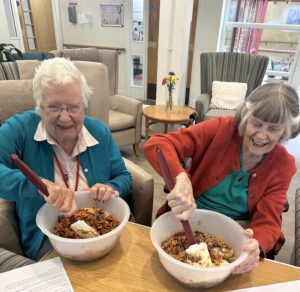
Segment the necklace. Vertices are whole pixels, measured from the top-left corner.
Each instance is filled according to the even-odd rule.
[[[68,182],[69,178],[69,174],[64,172],[62,168],[61,164],[55,152],[54,153],[54,157],[59,169],[64,182],[67,188],[69,188],[70,187]],[[78,188],[79,179],[80,161],[80,156],[78,153],[77,157],[76,172],[75,189],[76,192]]]

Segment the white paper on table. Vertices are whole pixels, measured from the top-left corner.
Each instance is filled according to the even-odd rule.
[[[67,275],[63,265],[60,258],[56,256],[56,258],[26,266],[11,271],[5,272],[0,274],[0,292],[20,292],[22,291],[39,292],[45,291],[50,292],[74,292],[73,288]]]
[[[254,287],[227,291],[230,292],[253,292],[257,291],[262,292],[280,292],[284,291],[288,289],[289,292],[296,292],[300,291],[300,280],[295,280],[297,281],[292,281],[280,283],[269,285]]]

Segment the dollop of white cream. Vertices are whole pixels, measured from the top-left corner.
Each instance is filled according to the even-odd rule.
[[[186,251],[188,255],[199,259],[198,263],[194,263],[192,264],[200,265],[204,267],[212,267],[213,265],[208,249],[207,244],[203,242],[199,243],[201,244],[194,244],[189,247]]]
[[[83,238],[88,238],[92,237],[99,236],[98,232],[92,227],[87,224],[84,220],[79,220],[74,223],[70,225],[71,229],[75,231],[77,234]]]
[[[90,231],[92,227],[87,224],[84,220],[77,220],[76,222],[71,225],[71,228],[79,229],[85,231]]]

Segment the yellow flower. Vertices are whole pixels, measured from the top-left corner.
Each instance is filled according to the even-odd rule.
[[[169,74],[166,78],[165,76],[162,81],[162,85],[167,85],[167,87],[169,91],[174,89],[175,88],[175,84],[179,81],[179,79],[175,74],[174,72],[169,72]]]

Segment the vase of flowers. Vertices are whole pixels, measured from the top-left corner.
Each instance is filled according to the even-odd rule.
[[[173,110],[173,91],[175,88],[175,86],[179,79],[175,74],[174,72],[169,72],[167,77],[164,77],[162,81],[162,85],[166,85],[168,90],[168,98],[166,102],[166,111],[168,112],[172,112]]]

